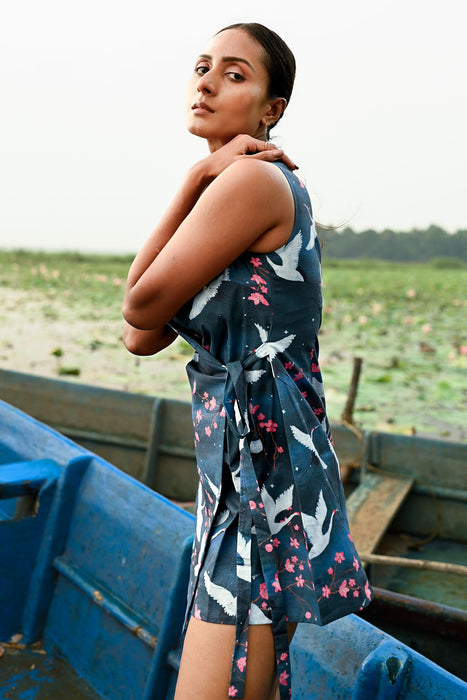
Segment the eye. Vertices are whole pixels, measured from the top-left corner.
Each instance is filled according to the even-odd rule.
[[[209,68],[207,65],[203,64],[199,64],[197,65],[196,65],[194,70],[195,74],[199,75],[200,76],[205,74],[209,69]]]
[[[228,75],[231,80],[235,82],[240,82],[245,80],[245,77],[241,74],[233,71],[229,71],[229,72],[225,74]]]

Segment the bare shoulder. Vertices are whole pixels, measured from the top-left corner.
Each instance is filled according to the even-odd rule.
[[[278,167],[274,163],[251,157],[246,157],[238,160],[231,164],[217,179],[221,178],[232,182],[235,181],[249,188],[253,185],[261,187],[273,188],[278,194],[280,191],[289,192],[290,188],[285,177]]]
[[[290,219],[294,210],[294,203],[292,191],[282,171],[273,163],[254,158],[246,157],[238,160],[227,167],[213,182],[204,193],[208,198],[224,200],[229,200],[231,207],[236,203],[241,206],[246,206],[256,209],[257,215],[261,214],[266,217],[266,229]]]

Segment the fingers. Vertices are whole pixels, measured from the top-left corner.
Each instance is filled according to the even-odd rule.
[[[246,139],[242,144],[242,154],[245,155],[270,162],[280,160],[292,170],[298,169],[298,166],[285,154],[283,150],[278,148],[275,144],[250,137],[242,135],[240,135],[239,139],[243,140]]]
[[[298,167],[281,149],[273,148],[263,151],[248,155],[250,157],[270,162],[280,160],[288,167],[292,170],[298,169]]]

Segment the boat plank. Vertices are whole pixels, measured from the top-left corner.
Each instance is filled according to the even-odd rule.
[[[384,476],[377,474],[367,474],[359,486],[350,496],[347,503],[347,513],[349,518],[350,530],[357,549],[363,556],[374,551],[377,547],[412,487],[413,481],[390,476]]]

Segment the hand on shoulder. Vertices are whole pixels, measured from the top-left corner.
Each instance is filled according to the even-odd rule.
[[[239,134],[230,141],[200,161],[197,165],[202,171],[207,181],[210,182],[220,175],[223,171],[235,162],[242,160],[257,160],[269,162],[276,161],[281,161],[291,169],[297,169],[297,167],[286,154],[273,143],[257,139],[251,136],[244,134]]]

